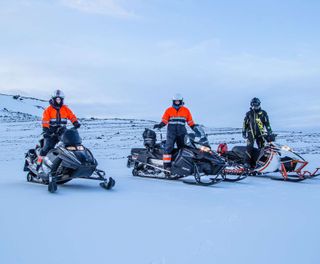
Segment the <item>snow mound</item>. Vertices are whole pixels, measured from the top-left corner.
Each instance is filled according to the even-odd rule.
[[[47,101],[31,97],[28,97],[17,95],[0,94],[0,121],[4,122],[25,121],[33,121],[38,120],[41,116],[43,111],[48,104]]]

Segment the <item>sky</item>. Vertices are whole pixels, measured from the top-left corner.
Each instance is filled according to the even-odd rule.
[[[138,118],[160,120],[165,109],[170,106],[172,96],[178,92],[183,94],[186,106],[190,108],[197,123],[215,127],[241,127],[245,113],[249,110],[250,99],[260,97],[264,109],[268,112],[274,129],[291,128],[314,128],[320,126],[319,86],[320,82],[320,1],[312,0],[172,0],[0,0],[0,92],[4,93],[28,95],[49,99],[53,90],[61,89],[65,92],[67,104],[81,116]]]

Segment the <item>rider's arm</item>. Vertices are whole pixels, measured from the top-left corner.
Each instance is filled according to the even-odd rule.
[[[162,121],[158,124],[154,125],[154,129],[160,129],[164,127],[168,124],[170,117],[170,108],[166,110],[162,118]]]
[[[187,122],[190,127],[193,128],[195,125],[195,121],[194,123],[192,115],[189,109],[187,109],[187,115],[186,119],[187,117]]]
[[[272,130],[269,119],[268,115],[265,111],[264,114],[263,122],[267,130],[268,134],[272,134]]]
[[[168,108],[165,112],[162,118],[162,122],[159,124],[163,124],[164,126],[167,125],[170,119],[170,110],[172,109]]]
[[[250,120],[248,115],[247,113],[244,119],[242,132],[243,138],[247,138],[247,133],[249,126],[249,124]]]
[[[47,128],[48,130],[50,126],[50,117],[49,108],[47,108],[43,113],[42,121],[42,125],[43,129]]]
[[[72,122],[70,123],[75,124],[77,121],[78,123],[78,120],[76,116],[72,111],[71,109],[67,107],[67,118]]]

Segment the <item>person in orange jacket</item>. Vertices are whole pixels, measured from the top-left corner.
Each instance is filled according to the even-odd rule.
[[[186,124],[190,126],[193,130],[196,126],[193,120],[192,115],[189,109],[184,106],[184,101],[182,95],[176,94],[173,98],[173,103],[171,107],[166,110],[162,118],[162,123],[154,125],[154,129],[160,129],[168,125],[167,134],[167,138],[165,147],[165,151],[163,156],[164,168],[166,170],[171,170],[172,153],[174,148],[175,142],[179,149],[184,147],[184,138],[187,133]]]
[[[49,100],[50,106],[44,110],[42,121],[43,135],[45,140],[44,145],[40,152],[40,156],[37,163],[41,163],[43,156],[46,156],[49,151],[54,148],[57,143],[59,142],[59,138],[66,129],[67,121],[70,120],[75,128],[80,128],[81,124],[79,123],[77,118],[68,106],[64,105],[64,97],[65,99],[64,93],[60,90],[56,90],[53,94],[50,101]]]

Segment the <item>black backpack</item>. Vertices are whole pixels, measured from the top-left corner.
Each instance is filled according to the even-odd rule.
[[[157,140],[157,138],[156,134],[153,130],[147,129],[146,128],[143,134],[144,146],[147,148],[154,148]]]

